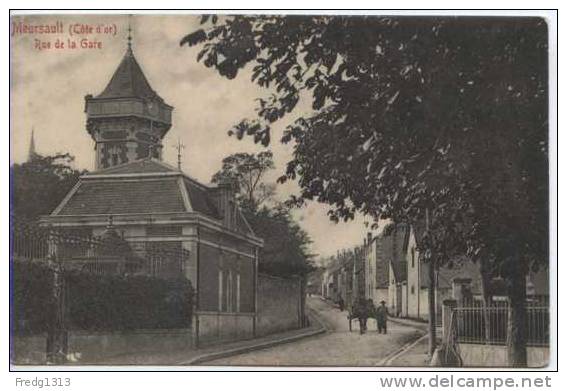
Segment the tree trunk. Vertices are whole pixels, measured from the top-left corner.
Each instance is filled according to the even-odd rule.
[[[507,277],[509,301],[507,336],[507,345],[508,365],[512,367],[527,367],[527,332],[526,328],[527,322],[526,297],[526,277],[525,273],[515,273]]]
[[[429,357],[433,357],[436,347],[436,306],[435,293],[436,289],[435,274],[435,269],[433,260],[431,260],[428,266],[429,284],[428,296],[429,314]]]
[[[480,260],[481,265],[480,269],[481,277],[481,285],[483,300],[483,311],[484,331],[485,341],[488,345],[492,340],[492,320],[490,314],[489,308],[493,305],[492,298],[491,284],[492,278],[492,273],[489,272],[488,267],[485,260]]]
[[[66,292],[67,288],[65,282],[65,277],[61,265],[56,262],[52,262],[53,290],[53,305],[51,309],[52,313],[48,330],[47,343],[47,358],[49,363],[54,364],[63,364],[66,362],[67,350],[67,331],[65,327],[66,313],[67,313]]]

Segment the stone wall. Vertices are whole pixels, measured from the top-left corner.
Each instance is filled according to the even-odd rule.
[[[237,313],[215,312],[200,312],[196,314],[198,325],[198,347],[202,347],[226,342],[254,338],[254,313]]]
[[[507,367],[507,353],[506,346],[500,345],[466,344],[459,343],[459,350],[463,363],[463,367]],[[527,347],[528,368],[543,368],[549,364],[549,348],[545,347]]]
[[[260,274],[258,277],[258,309],[256,331],[256,336],[260,336],[299,328],[303,325],[304,309],[302,303],[302,296],[301,281],[299,278],[287,279]]]
[[[141,352],[156,352],[161,351],[189,349],[192,345],[192,329],[168,329],[166,330],[142,330],[105,332],[79,331],[73,331],[69,332],[68,341],[68,357],[70,361],[90,362],[103,361],[105,357]]]
[[[47,339],[47,334],[38,334],[40,335],[22,336],[13,336],[12,340],[11,363],[18,365],[41,365],[46,363]]]
[[[166,329],[162,330],[143,330],[98,332],[88,331],[69,331],[67,342],[67,362],[92,363],[103,363],[106,358],[126,354],[142,352],[161,352],[159,351],[190,349],[192,345],[192,329]],[[13,338],[12,362],[17,365],[45,365],[47,357],[47,334],[31,336],[17,336]]]

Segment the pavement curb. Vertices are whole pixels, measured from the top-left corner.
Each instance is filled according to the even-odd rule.
[[[404,345],[399,349],[393,352],[386,357],[377,364],[377,366],[390,366],[393,361],[402,355],[410,350],[419,343],[426,337],[429,335],[424,334],[416,339],[409,342]]]
[[[388,317],[388,321],[390,321],[404,326],[418,328],[416,329],[428,331],[428,324],[410,320],[396,318],[392,317]]]
[[[312,318],[316,319],[319,326],[317,329],[308,331],[303,333],[287,337],[276,339],[254,344],[221,351],[204,354],[183,362],[178,365],[198,365],[205,362],[240,354],[272,347],[278,345],[297,341],[298,340],[322,334],[327,332],[327,328],[321,320],[317,316],[312,313]]]

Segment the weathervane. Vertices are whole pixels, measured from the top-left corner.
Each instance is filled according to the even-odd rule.
[[[181,152],[185,147],[185,145],[181,142],[180,138],[178,138],[178,142],[176,146],[175,147],[177,151],[177,158],[178,168],[181,172],[181,162],[182,152]]]

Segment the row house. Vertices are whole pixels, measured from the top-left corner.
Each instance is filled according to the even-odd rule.
[[[420,254],[418,244],[424,233],[424,228],[418,225],[412,226],[405,224],[391,224],[376,238],[368,234],[363,250],[366,274],[365,283],[365,297],[373,300],[376,305],[382,300],[386,302],[390,313],[395,316],[427,320],[429,316],[428,296],[429,292],[429,265]],[[483,299],[483,289],[479,265],[472,262],[465,256],[453,258],[450,264],[435,271],[435,283],[436,313],[440,315],[443,299],[457,299],[461,303],[480,303]],[[543,271],[527,275],[527,296],[531,302],[544,303],[548,301],[549,283],[548,272]],[[503,281],[495,277],[487,288],[492,301],[506,301],[506,293]]]
[[[329,260],[322,277],[322,287],[321,292],[322,296],[336,303],[342,300],[346,308],[350,308],[359,297],[364,297],[364,277],[365,273],[364,268],[362,247],[349,250],[344,250],[339,252]]]

